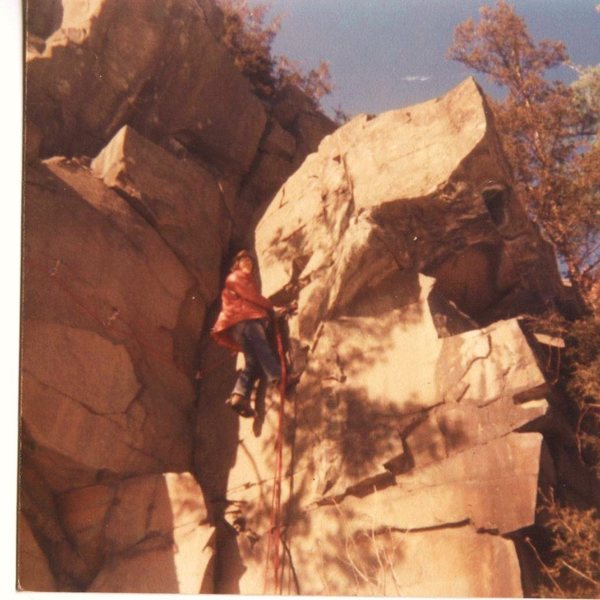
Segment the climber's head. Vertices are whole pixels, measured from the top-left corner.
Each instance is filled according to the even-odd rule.
[[[250,253],[246,250],[242,250],[235,255],[232,264],[232,271],[236,270],[240,270],[247,273],[251,273],[254,268],[254,261]]]

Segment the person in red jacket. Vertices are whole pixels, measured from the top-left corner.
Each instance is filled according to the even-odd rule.
[[[234,257],[231,271],[227,277],[221,296],[222,304],[221,311],[211,332],[213,339],[221,345],[235,351],[244,353],[245,366],[239,375],[231,395],[227,402],[241,416],[250,417],[256,414],[250,403],[250,394],[257,379],[263,372],[269,383],[278,383],[281,378],[281,366],[266,337],[266,327],[271,317],[276,313],[280,313],[286,309],[277,308],[266,298],[261,295],[253,275],[254,263],[249,251],[243,250]]]

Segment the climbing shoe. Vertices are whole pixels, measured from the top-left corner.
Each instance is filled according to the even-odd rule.
[[[225,403],[233,409],[237,413],[241,416],[247,418],[256,416],[256,411],[252,408],[250,403],[250,399],[245,397],[238,393],[234,393],[227,399]]]

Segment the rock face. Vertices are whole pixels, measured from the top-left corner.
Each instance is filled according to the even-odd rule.
[[[232,224],[228,208],[233,202],[225,196],[222,186],[208,171],[199,165],[180,160],[147,140],[128,126],[124,126],[91,164],[92,172],[108,186],[123,195],[159,232],[165,243],[200,284],[199,293],[204,303],[209,304],[214,301],[219,290],[219,274],[214,265],[220,265],[223,251],[227,246],[231,236]]]
[[[256,208],[267,202],[291,173],[318,144],[321,138],[336,129],[331,120],[318,113],[301,91],[295,90],[291,98],[283,97],[273,109],[266,106],[253,94],[250,83],[241,75],[220,39],[223,27],[222,12],[209,0],[173,0],[157,3],[153,0],[140,0],[124,3],[119,0],[96,0],[92,2],[64,0],[61,7],[50,3],[42,8],[32,1],[28,11],[27,103],[28,147],[36,147],[41,157],[86,155],[95,157],[123,127],[129,125],[144,137],[176,154],[207,166],[225,188],[231,184],[239,200],[233,212],[239,223],[239,237],[247,233],[247,222]],[[282,125],[274,115],[283,102],[289,106]],[[48,35],[40,48],[39,35]]]
[[[138,592],[187,593],[212,592],[212,570],[214,546],[214,528],[207,523],[207,514],[198,485],[190,473],[177,474],[169,473],[164,475],[142,476],[123,481],[117,486],[94,486],[75,490],[60,498],[61,516],[67,532],[89,556],[90,561],[97,560],[103,555],[113,555],[112,560],[105,562],[87,590],[95,592]]]
[[[542,434],[518,432],[546,414],[548,385],[515,316],[560,294],[560,281],[554,262],[548,262],[547,246],[511,192],[511,180],[484,97],[474,81],[469,79],[441,99],[369,119],[360,115],[325,139],[279,191],[256,229],[256,242],[263,292],[277,301],[298,300],[298,314],[289,321],[289,333],[296,366],[304,370],[300,382],[286,404],[283,430],[278,426],[279,397],[268,392],[255,423],[242,422],[226,490],[225,516],[239,530],[238,547],[245,571],[232,567],[233,586],[223,571],[217,589],[252,594],[279,590],[303,594],[445,596],[521,596],[520,566],[511,534],[534,523]],[[283,436],[283,538],[278,576],[274,580],[272,522],[276,438]]]
[[[48,39],[44,53],[30,60],[28,66],[28,93],[32,119],[44,130],[44,153],[95,154],[125,121],[133,122],[140,131],[150,137],[181,137],[207,154],[221,156],[227,165],[241,171],[248,167],[257,148],[266,118],[260,102],[251,93],[249,84],[235,68],[227,52],[216,40],[216,33],[196,2],[179,0],[163,2],[140,1],[124,4],[116,0],[65,3],[61,28]]]
[[[307,134],[301,120],[316,109],[296,99],[296,115],[283,126],[252,92],[251,84],[238,71],[221,41],[222,13],[208,0],[53,2],[32,2],[27,7],[26,155],[23,263],[20,532],[18,581],[22,589],[115,592],[209,592],[213,590],[216,542],[212,505],[206,505],[196,481],[211,473],[211,465],[194,465],[198,342],[218,299],[224,263],[239,244],[252,235],[251,221],[295,168],[334,126],[326,117]]]
[[[80,483],[92,483],[101,471],[123,474],[150,472],[164,468],[177,471],[189,468],[191,435],[188,424],[195,396],[189,376],[192,350],[178,331],[202,324],[205,308],[193,291],[199,286],[154,229],[118,195],[107,188],[84,167],[59,158],[29,171],[27,182],[26,238],[24,249],[25,276],[23,306],[23,423],[35,442],[33,455],[52,453],[56,466],[64,461],[77,463]],[[60,468],[52,472],[52,488],[58,492],[73,484],[71,467],[64,464],[68,474],[63,482]]]
[[[23,481],[22,511],[34,522],[47,522],[47,509],[31,486],[43,486],[51,494],[64,494],[70,490],[144,474],[192,470],[192,429],[190,425],[195,399],[190,370],[194,358],[190,331],[202,326],[206,307],[198,292],[199,284],[152,226],[120,196],[106,187],[83,166],[60,158],[30,169],[27,176],[24,255],[22,373],[22,455],[31,472]],[[53,570],[68,579],[59,585],[82,589],[93,574],[88,563],[73,569],[70,554],[80,555],[80,549],[62,531],[58,518],[41,533],[42,546],[66,548],[67,556],[55,551],[49,557]]]
[[[28,43],[21,378],[21,448],[18,587],[23,590],[97,592],[370,594],[445,596],[520,596],[523,588],[514,537],[533,522],[543,441],[535,425],[548,411],[546,382],[516,317],[561,297],[562,290],[553,252],[527,218],[516,196],[485,99],[475,82],[469,79],[442,98],[372,118],[361,115],[337,130],[296,87],[283,89],[269,105],[259,101],[221,43],[222,13],[208,0],[96,0],[28,3]],[[231,254],[254,238],[264,293],[278,302],[298,301],[298,313],[289,320],[290,352],[302,378],[283,406],[274,390],[257,389],[257,419],[241,420],[223,404],[235,379],[235,358],[209,340],[208,332],[219,308],[219,290]],[[276,468],[278,439],[282,458],[281,512],[275,515]]]

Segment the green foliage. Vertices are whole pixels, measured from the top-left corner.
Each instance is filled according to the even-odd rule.
[[[499,0],[494,8],[485,5],[480,11],[481,19],[476,25],[471,18],[457,27],[449,56],[480,73],[507,91],[506,99],[493,104],[499,129],[502,134],[508,158],[513,168],[519,196],[524,199],[530,214],[557,248],[576,292],[585,301],[598,274],[598,247],[600,223],[597,162],[599,155],[597,136],[600,108],[597,98],[598,69],[584,71],[577,85],[569,86],[557,81],[547,81],[544,76],[548,70],[569,62],[566,50],[561,42],[543,40],[536,44],[530,36],[525,23],[505,0]]]
[[[224,31],[222,40],[231,52],[236,65],[249,80],[258,96],[268,102],[273,100],[279,92],[288,85],[294,85],[303,91],[317,109],[322,97],[333,91],[328,61],[321,61],[317,67],[305,72],[301,64],[286,57],[273,57],[272,52],[272,44],[281,26],[281,17],[276,17],[267,22],[267,15],[270,9],[270,4],[258,3],[250,4],[249,0],[216,0],[224,15]]]

